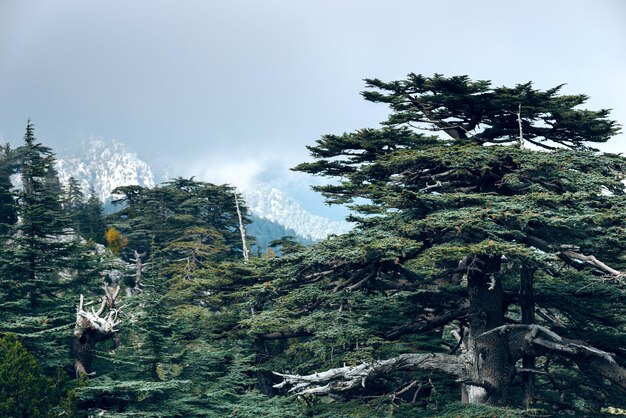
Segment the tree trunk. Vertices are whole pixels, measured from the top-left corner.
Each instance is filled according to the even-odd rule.
[[[91,365],[93,357],[93,351],[96,341],[96,337],[93,331],[88,330],[80,335],[80,337],[76,336],[73,338],[72,347],[72,352],[75,360],[74,364],[77,377],[89,374],[88,370],[91,370]]]
[[[501,256],[491,256],[481,255],[475,256],[468,268],[469,312],[468,367],[469,378],[466,382],[462,400],[471,403],[484,403],[492,405],[506,404],[512,379],[515,372],[514,363],[509,353],[506,336],[499,333],[492,333],[481,335],[504,324],[504,302],[503,291],[501,281],[494,275],[500,270]]]
[[[93,350],[96,343],[113,337],[117,330],[114,328],[121,322],[117,321],[118,309],[116,309],[116,299],[120,291],[119,285],[114,291],[105,285],[104,287],[105,293],[100,308],[96,312],[92,307],[89,311],[85,309],[88,304],[84,304],[84,297],[81,293],[79,303],[77,307],[76,323],[74,328],[72,346],[72,351],[75,361],[75,366],[76,376],[89,375],[94,374],[87,371],[91,369],[91,362],[93,358]],[[108,306],[109,311],[105,317],[101,316]]]
[[[521,271],[520,296],[520,303],[522,319],[522,324],[534,324],[534,306],[535,302],[533,286],[534,270],[523,264]],[[522,383],[524,391],[524,404],[526,409],[530,409],[532,406],[534,395],[535,377],[533,373],[525,371],[522,376]],[[535,368],[535,357],[530,355],[524,355],[522,358],[522,365],[524,370],[531,370]]]

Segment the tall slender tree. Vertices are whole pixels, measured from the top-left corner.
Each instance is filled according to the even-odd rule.
[[[35,139],[33,124],[28,121],[23,145],[15,150],[17,171],[21,179],[15,192],[14,209],[18,217],[18,221],[9,227],[0,251],[0,334],[15,333],[23,344],[39,361],[48,376],[55,376],[58,389],[67,388],[63,383],[63,370],[69,370],[70,347],[68,343],[68,327],[75,321],[74,306],[79,294],[98,290],[101,281],[100,270],[92,249],[84,246],[77,240],[63,209],[60,183],[54,168],[54,153]]]
[[[22,185],[22,189],[17,192],[17,208],[20,220],[13,233],[13,256],[5,276],[15,277],[20,283],[20,289],[28,295],[31,307],[35,307],[39,302],[40,297],[46,294],[48,289],[58,282],[57,274],[65,264],[65,260],[72,253],[73,244],[71,238],[62,238],[68,235],[69,221],[62,211],[60,189],[54,166],[55,160],[54,155],[49,148],[36,141],[33,124],[29,120],[24,138],[24,144],[16,150]]]

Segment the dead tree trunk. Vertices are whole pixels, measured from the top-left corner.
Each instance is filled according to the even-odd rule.
[[[249,250],[246,241],[246,233],[240,209],[237,193],[235,193],[235,201],[239,224],[239,228],[241,236],[244,261],[246,264],[249,260]]]
[[[92,303],[85,304],[83,295],[81,293],[79,303],[77,306],[77,312],[72,349],[75,361],[74,365],[77,377],[84,375],[92,375],[95,373],[89,373],[93,356],[93,350],[97,342],[112,338],[117,330],[114,328],[121,322],[117,320],[119,310],[116,307],[116,299],[119,294],[120,288],[119,284],[113,291],[109,286],[104,285],[105,294],[102,298],[100,307],[97,312],[92,308],[87,312],[86,307]],[[101,315],[108,309],[107,313],[103,318]]]
[[[130,288],[131,294],[137,294],[143,291],[142,286],[143,288],[142,274],[147,264],[142,262],[142,259],[148,254],[145,252],[139,254],[138,251],[134,250],[134,258],[130,258],[135,264],[135,276],[134,285],[131,290]]]

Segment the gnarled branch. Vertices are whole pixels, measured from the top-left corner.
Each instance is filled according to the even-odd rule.
[[[480,338],[496,332],[507,334],[511,355],[515,359],[521,358],[524,354],[537,355],[535,356],[550,354],[568,358],[575,362],[584,373],[595,377],[599,376],[612,382],[622,391],[626,392],[626,369],[618,364],[612,354],[596,348],[582,341],[568,339],[560,336],[548,328],[538,325],[513,324],[500,326],[478,336]]]
[[[75,368],[77,376],[88,374],[87,370],[90,366],[92,356],[92,352],[96,342],[110,338],[118,331],[115,327],[120,324],[118,317],[119,308],[116,308],[116,299],[120,291],[119,285],[113,290],[106,285],[104,287],[105,292],[100,307],[97,312],[93,307],[86,309],[91,303],[84,304],[84,297],[81,293],[76,312],[76,321],[74,332],[73,350],[75,358]],[[106,308],[109,309],[106,315],[102,316]]]
[[[285,374],[274,372],[274,374],[283,378],[282,382],[273,386],[277,388],[282,388],[286,386],[291,386],[288,392],[300,395],[305,394],[327,395],[333,393],[348,391],[360,387],[365,387],[366,381],[377,376],[400,370],[415,369],[434,370],[455,376],[459,378],[464,377],[464,368],[465,362],[463,356],[435,353],[426,353],[422,354],[405,354],[386,360],[380,360],[369,363],[365,362],[354,367],[346,366],[308,375],[301,375]]]

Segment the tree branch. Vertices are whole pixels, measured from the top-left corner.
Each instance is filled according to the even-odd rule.
[[[621,390],[626,392],[626,369],[618,364],[614,359],[614,355],[589,345],[582,341],[568,339],[562,337],[545,327],[538,325],[516,324],[512,325],[504,325],[493,329],[476,337],[481,338],[493,333],[507,334],[511,355],[515,360],[527,354],[538,355],[552,354],[568,358],[575,362],[583,372],[596,378],[599,376],[612,382]]]
[[[360,387],[365,387],[367,379],[372,379],[377,376],[400,370],[414,369],[433,370],[438,371],[455,376],[459,378],[464,378],[464,368],[465,362],[462,356],[437,353],[427,353],[423,354],[404,354],[394,358],[365,363],[352,367],[346,366],[308,375],[299,375],[285,374],[274,372],[274,374],[283,378],[282,382],[273,386],[277,388],[282,388],[286,386],[291,386],[288,392],[300,395],[304,394],[327,395],[333,393],[348,391]]]
[[[283,339],[294,338],[310,336],[314,333],[305,331],[297,332],[287,332],[275,331],[277,332],[272,332],[260,335],[258,338],[265,340],[270,340]]]
[[[392,340],[397,339],[404,335],[408,334],[426,332],[443,326],[467,314],[467,307],[462,307],[445,313],[429,320],[425,320],[415,323],[394,328],[385,337]]]

